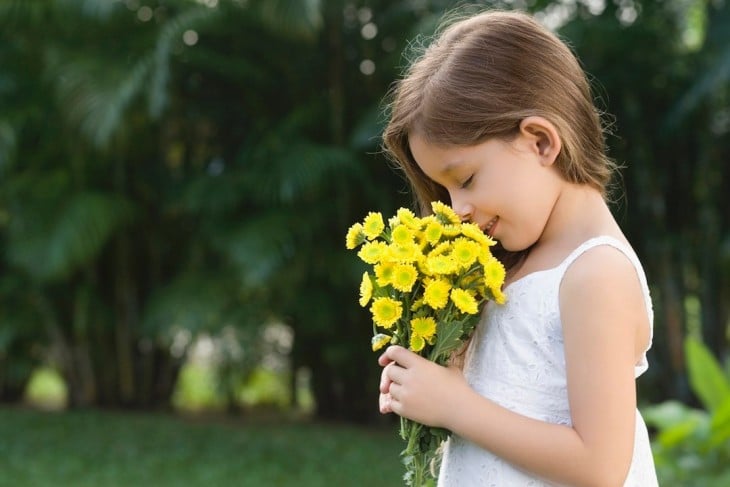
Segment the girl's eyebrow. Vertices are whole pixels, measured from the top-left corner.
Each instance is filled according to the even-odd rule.
[[[456,159],[445,163],[445,164],[440,173],[447,175],[451,174],[461,166],[465,163],[462,159]]]

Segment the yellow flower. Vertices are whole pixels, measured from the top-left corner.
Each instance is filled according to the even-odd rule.
[[[494,292],[501,289],[505,279],[506,273],[504,266],[498,259],[492,257],[483,263],[484,267],[485,283],[488,288]]]
[[[496,244],[494,240],[483,232],[476,224],[470,223],[464,223],[461,227],[461,234],[468,238],[472,239],[481,245],[492,246]]]
[[[461,234],[461,226],[458,224],[446,224],[442,226],[443,230],[443,235],[446,237],[453,237]]]
[[[364,220],[363,225],[363,231],[365,235],[368,239],[372,240],[380,236],[383,231],[385,227],[383,219],[382,214],[377,212],[369,212]]]
[[[406,225],[400,224],[393,228],[391,235],[391,239],[393,243],[400,245],[406,245],[414,242],[414,235],[410,229]]]
[[[424,304],[424,301],[422,297],[416,300],[415,300],[411,306],[411,311],[415,312],[416,311],[421,308]]]
[[[414,213],[408,209],[404,208],[398,209],[396,214],[399,220],[409,228],[415,230],[419,229],[421,224],[420,218],[416,217]]]
[[[452,241],[446,241],[438,244],[428,255],[433,256],[445,254],[450,252],[452,248]]]
[[[371,341],[372,351],[376,351],[380,349],[391,341],[391,336],[381,333],[376,335],[372,337]]]
[[[476,300],[467,290],[456,288],[451,291],[451,300],[461,312],[469,314],[476,314],[478,311],[478,305]]]
[[[454,241],[452,255],[454,259],[462,269],[467,269],[476,261],[479,251],[479,246],[476,242],[463,238],[459,238]]]
[[[351,250],[354,249],[365,241],[365,236],[363,232],[363,227],[361,223],[356,223],[350,227],[347,233],[346,238],[346,248]]]
[[[438,221],[434,220],[428,223],[424,231],[424,237],[427,242],[434,245],[439,241],[443,233],[443,227]]]
[[[448,281],[441,279],[434,279],[427,284],[424,291],[424,303],[434,309],[442,309],[447,303],[451,286]]]
[[[373,321],[378,325],[384,328],[391,328],[402,315],[402,305],[399,301],[385,297],[375,298],[372,304],[370,310],[373,316]]]
[[[417,261],[421,254],[419,246],[414,242],[403,244],[391,244],[388,248],[388,252],[389,258],[395,261],[404,263]]]
[[[394,269],[391,282],[394,288],[403,292],[410,292],[418,276],[418,272],[414,266],[410,264],[397,264]]]
[[[377,284],[382,287],[387,285],[392,282],[393,274],[396,264],[389,261],[378,263],[374,268],[376,277]]]
[[[427,261],[426,257],[421,254],[419,258],[415,262],[418,269],[420,273],[424,276],[428,276],[432,275],[427,265]]]
[[[458,269],[458,264],[451,255],[437,255],[435,256],[429,256],[427,259],[427,266],[430,272],[431,273],[437,275],[447,275],[456,272]]]
[[[371,279],[368,273],[366,271],[362,277],[359,292],[360,290],[360,294],[359,303],[361,307],[365,307],[368,303],[372,297],[373,287]]]
[[[444,224],[448,224],[457,225],[461,223],[461,220],[458,215],[454,212],[452,208],[442,202],[438,201],[433,201],[431,204],[432,210],[435,215],[440,222]]]
[[[424,348],[425,344],[425,340],[420,336],[415,334],[411,334],[409,348],[411,351],[418,352]]]
[[[482,274],[481,276],[477,273],[470,273],[472,274],[459,276],[457,283],[459,287],[466,289],[472,290],[477,294],[481,296],[486,296],[487,289]]]
[[[376,241],[374,242],[369,242],[365,243],[357,254],[360,259],[369,264],[376,264],[386,257],[388,250],[388,245],[384,242]]]
[[[434,201],[431,205],[434,214],[420,218],[407,208],[400,208],[395,215],[385,221],[381,213],[369,212],[362,222],[352,224],[345,237],[345,246],[370,266],[362,276],[359,292],[359,304],[370,311],[375,332],[370,344],[374,352],[394,343],[402,344],[417,353],[427,355],[436,342],[442,326],[454,326],[454,336],[444,342],[445,350],[433,350],[440,354],[432,359],[441,363],[462,339],[456,334],[469,332],[478,316],[480,306],[487,298],[503,304],[507,298],[502,289],[505,277],[505,267],[491,254],[490,247],[496,243],[474,223],[461,223],[457,213],[445,203]]]
[[[422,252],[424,250],[428,247],[429,243],[426,239],[425,236],[425,232],[421,230],[414,230],[414,238]]]
[[[417,335],[421,337],[430,342],[431,342],[435,335],[437,326],[434,318],[430,317],[421,317],[412,319],[410,323],[411,325],[411,330],[412,334]]]

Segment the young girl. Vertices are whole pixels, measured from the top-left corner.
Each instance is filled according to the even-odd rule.
[[[508,269],[504,305],[489,303],[469,346],[463,368],[439,366],[399,346],[389,347],[381,357],[380,410],[450,430],[439,474],[439,486],[656,486],[657,482],[646,427],[636,407],[635,378],[647,369],[646,352],[652,340],[652,307],[643,269],[604,200],[613,165],[606,155],[600,117],[592,102],[589,84],[574,55],[556,36],[524,13],[487,12],[450,24],[412,65],[393,91],[391,118],[384,134],[385,147],[408,176],[424,213],[432,200],[448,201],[461,218],[475,223],[501,244]]]

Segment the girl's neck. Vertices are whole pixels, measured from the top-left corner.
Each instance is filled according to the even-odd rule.
[[[531,253],[545,250],[547,254],[561,254],[568,253],[587,240],[600,235],[611,235],[618,238],[623,238],[620,228],[614,219],[608,206],[599,191],[587,185],[566,183],[555,202],[554,206],[543,232],[539,239],[531,249]]]
[[[596,236],[607,235],[613,236],[621,240],[625,240],[606,203],[599,191],[586,185],[566,183],[555,202],[547,223],[540,238],[531,247],[519,252],[510,252],[502,257],[508,270],[507,282],[518,279],[531,272],[554,267],[582,243]]]
[[[600,192],[586,185],[567,184],[559,194],[545,228],[539,240],[529,248],[512,256],[513,258],[508,265],[507,283],[517,280],[530,273],[555,267],[576,248],[588,239],[601,235],[610,235],[623,240],[623,236]]]

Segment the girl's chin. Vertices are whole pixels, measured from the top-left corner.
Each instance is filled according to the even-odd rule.
[[[530,245],[526,245],[522,243],[518,242],[511,241],[510,239],[501,239],[497,237],[493,237],[501,246],[505,250],[509,252],[520,252],[526,250],[532,246]]]

